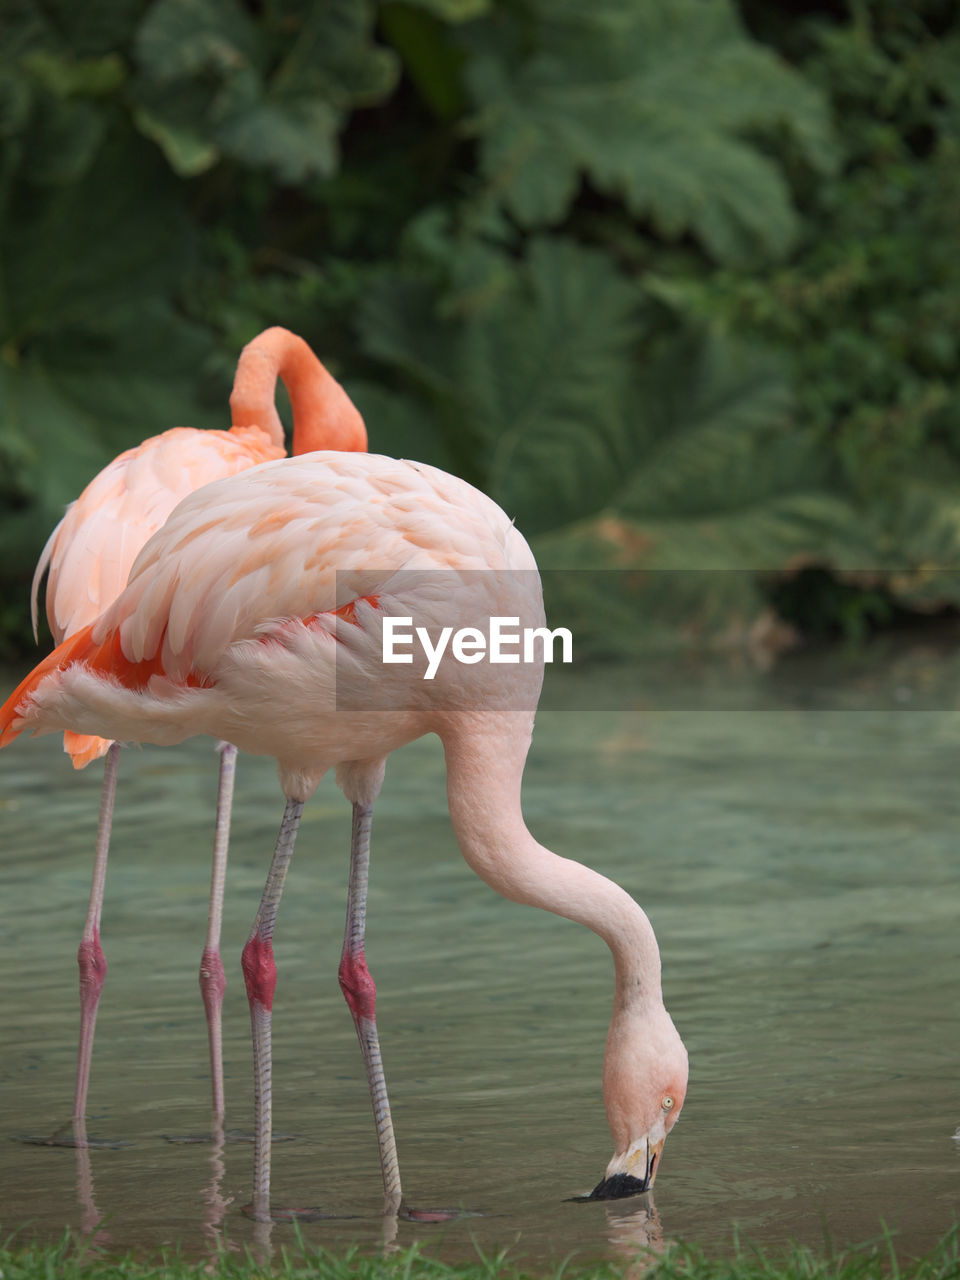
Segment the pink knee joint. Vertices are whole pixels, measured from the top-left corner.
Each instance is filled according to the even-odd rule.
[[[266,1009],[271,1011],[276,984],[277,974],[271,942],[257,936],[247,942],[242,953],[242,967],[249,1001],[252,1007],[255,1001]]]
[[[372,1021],[375,1017],[375,1005],[376,987],[366,963],[363,949],[356,952],[344,954],[341,960],[338,972],[340,986],[350,1009],[355,1018],[365,1018]]]
[[[199,977],[199,981],[203,1000],[208,1016],[221,1008],[226,984],[225,973],[219,951],[213,948],[205,948],[202,954]]]
[[[107,973],[107,962],[100,943],[99,933],[95,930],[92,939],[82,939],[78,949],[79,983],[82,1007],[91,1006],[95,1008],[101,993]]]

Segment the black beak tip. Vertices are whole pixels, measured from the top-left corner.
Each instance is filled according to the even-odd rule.
[[[639,1179],[629,1174],[619,1173],[601,1181],[589,1195],[574,1197],[570,1199],[580,1202],[587,1202],[620,1199],[644,1193],[649,1190],[650,1183],[649,1179]]]

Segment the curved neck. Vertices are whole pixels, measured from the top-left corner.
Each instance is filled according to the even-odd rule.
[[[446,756],[448,801],[455,834],[468,865],[495,890],[512,901],[535,906],[583,924],[606,941],[614,960],[616,979],[614,1016],[636,1009],[662,1005],[660,954],[653,929],[644,911],[621,886],[576,861],[556,855],[533,839],[524,822],[521,809],[521,778],[533,725],[529,712],[489,714],[475,713],[458,717],[439,730]]]
[[[284,432],[275,404],[276,381],[278,377],[284,382],[290,398],[294,416],[293,453],[299,454],[321,449],[348,451],[365,451],[367,444],[366,430],[361,416],[343,389],[324,367],[303,339],[281,327],[273,327],[264,331],[244,347],[239,360],[230,399],[232,426],[236,428],[257,427],[266,432],[277,447],[284,447]]]

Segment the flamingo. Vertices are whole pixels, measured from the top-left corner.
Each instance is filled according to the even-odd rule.
[[[616,1198],[649,1189],[685,1099],[688,1069],[686,1049],[663,1003],[659,948],[648,916],[625,890],[600,874],[539,844],[522,820],[521,783],[542,676],[542,645],[528,662],[506,665],[447,660],[428,681],[423,654],[409,652],[410,663],[383,663],[385,618],[407,618],[437,642],[438,628],[499,618],[539,625],[544,621],[539,577],[530,547],[498,505],[463,481],[427,465],[377,456],[326,452],[255,467],[185,498],[139,556],[124,592],[98,619],[64,642],[21,683],[0,710],[0,747],[25,730],[41,733],[65,729],[163,745],[203,733],[277,760],[285,808],[263,895],[242,958],[253,1033],[255,1116],[252,1216],[263,1223],[290,1212],[271,1214],[271,1030],[276,971],[271,940],[303,805],[331,767],[353,813],[347,915],[338,977],[361,1043],[378,1137],[385,1214],[397,1214],[404,1201],[376,1022],[374,982],[365,960],[365,913],[373,810],[389,752],[429,732],[440,736],[446,760],[448,803],[455,835],[467,864],[502,896],[581,922],[604,939],[613,956],[616,983],[601,1084],[615,1151],[591,1198]]]
[[[321,448],[365,450],[367,436],[359,413],[304,340],[280,327],[265,330],[242,350],[230,399],[232,426],[228,431],[175,427],[120,454],[87,485],[49,537],[36,569],[30,598],[34,630],[37,635],[37,597],[42,576],[47,572],[46,613],[55,642],[60,643],[88,625],[121,593],[137,554],[182,498],[207,483],[285,456],[283,428],[274,403],[277,376],[288,386],[294,411],[294,453]],[[119,760],[119,745],[102,737],[66,731],[63,746],[77,769],[106,754],[92,884],[86,920],[78,952],[81,1016],[73,1115],[75,1135],[85,1116],[96,1016],[107,968],[100,940],[100,922]],[[200,983],[208,1029],[214,1116],[223,1117],[224,1105],[220,1011],[226,982],[219,947],[236,748],[220,742],[220,771],[207,934],[200,967]]]

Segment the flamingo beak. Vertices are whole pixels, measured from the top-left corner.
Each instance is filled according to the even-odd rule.
[[[619,1199],[649,1191],[653,1186],[664,1146],[665,1137],[655,1142],[645,1139],[637,1144],[623,1157],[612,1162],[613,1171],[609,1168],[605,1177],[584,1200],[604,1200]]]

